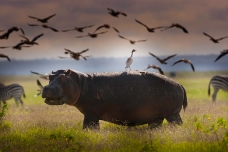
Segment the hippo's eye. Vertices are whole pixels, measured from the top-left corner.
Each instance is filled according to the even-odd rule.
[[[66,77],[65,74],[61,74],[60,77],[61,81],[64,81]]]

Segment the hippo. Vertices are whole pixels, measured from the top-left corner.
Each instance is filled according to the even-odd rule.
[[[69,69],[67,70],[60,70],[53,72],[49,75],[49,84],[43,88],[42,94],[42,98],[45,98],[44,102],[49,105],[60,105],[65,104],[75,106],[84,116],[83,125],[83,129],[99,129],[99,120],[105,121],[120,125],[131,126],[146,124],[150,127],[157,127],[161,126],[164,119],[173,124],[182,124],[182,120],[180,116],[180,112],[183,106],[184,111],[187,106],[187,96],[184,87],[173,80],[161,74],[150,72],[130,71],[94,73],[88,74]]]

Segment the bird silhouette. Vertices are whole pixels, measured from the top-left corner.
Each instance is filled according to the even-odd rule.
[[[124,13],[119,11],[114,11],[113,9],[109,8],[106,9],[110,12],[108,13],[114,17],[117,17],[117,19],[119,14],[120,14],[124,16],[126,16],[128,15]]]
[[[76,59],[74,60],[79,60],[81,56],[84,60],[87,60],[87,57],[91,57],[89,56],[83,56],[82,53],[84,53],[88,51],[90,49],[86,49],[80,52],[74,52],[68,49],[64,48],[65,50],[65,54],[70,54],[71,58]],[[68,57],[60,57],[59,55],[59,58],[70,58]]]
[[[95,33],[88,33],[87,35],[81,36],[77,36],[75,37],[80,38],[90,36],[92,38],[98,38],[96,37],[100,34],[103,34],[107,32],[106,30],[105,32]]]
[[[10,58],[6,55],[4,54],[0,54],[0,57],[3,58],[7,58],[8,61],[11,62]]]
[[[44,28],[48,28],[55,32],[59,32],[60,31],[56,29],[49,26],[45,24],[40,25],[36,24],[27,24],[30,26],[42,26]]]
[[[126,64],[125,70],[126,68],[126,71],[128,67],[131,71],[130,65],[131,65],[133,61],[132,56],[133,58],[133,53],[137,50],[133,49],[131,53],[131,56],[127,59]]]
[[[34,97],[38,97],[37,96],[42,94],[43,90],[43,87],[39,80],[37,78],[37,84],[39,88],[37,91],[39,92],[35,95],[34,96]]]
[[[35,17],[31,16],[27,16],[30,18],[35,19],[40,22],[45,23],[47,23],[49,19],[55,16],[57,14],[54,14],[52,15],[42,19],[40,18]]]
[[[15,31],[16,31],[16,32],[20,30],[24,36],[24,32],[22,28],[18,27],[11,27],[11,28],[6,31],[8,32],[3,33],[5,34],[0,35],[0,39],[8,39],[10,34]]]
[[[8,46],[0,47],[0,49],[11,48],[18,50],[21,50],[23,46],[24,47],[32,47],[30,46],[24,46],[25,43],[23,42],[18,43],[17,45],[13,46]]]
[[[164,28],[166,27],[161,27],[149,28],[148,26],[141,22],[135,19],[136,22],[144,26],[145,28],[146,26],[147,31],[150,32],[155,32],[156,29],[159,29]]]
[[[137,42],[145,42],[147,40],[140,40],[136,41],[128,39],[120,35],[117,35],[121,38],[127,40],[132,44],[135,44]]]
[[[76,27],[72,29],[64,30],[61,31],[63,32],[74,31],[75,30],[79,32],[84,32],[82,31],[86,28],[93,27],[95,25],[90,25],[88,26],[80,27]]]
[[[174,62],[172,66],[178,63],[183,62],[187,64],[190,64],[193,71],[195,72],[195,69],[191,61],[186,59],[181,59],[179,60],[175,62]]]
[[[93,32],[95,32],[102,28],[107,28],[108,30],[111,26],[108,24],[104,24],[100,26]],[[115,27],[111,27],[118,33],[119,33],[119,29],[118,31]]]
[[[227,53],[228,55],[228,49],[226,50],[221,51],[220,55],[218,56],[214,62],[216,62],[218,60],[222,57],[226,55]]]
[[[20,35],[20,36],[26,40],[21,40],[21,42],[25,43],[23,44],[34,45],[34,44],[38,45],[37,41],[36,43],[35,41],[39,38],[45,34],[42,34],[44,33],[40,34],[35,37],[31,40],[30,41],[27,37]]]
[[[152,68],[157,69],[160,73],[160,74],[164,75],[164,73],[161,68],[153,64],[150,65],[149,64],[147,68],[142,71],[144,71],[150,68]]]
[[[204,35],[210,38],[211,41],[215,43],[219,43],[219,41],[223,39],[228,38],[228,36],[227,36],[220,38],[216,39],[206,33],[203,32]]]
[[[163,59],[161,59],[153,54],[149,52],[149,54],[156,58],[161,64],[167,64],[166,60],[167,60],[177,55],[178,54],[171,55]]]
[[[40,78],[47,80],[49,80],[49,74],[46,74],[44,75],[36,72],[30,71],[32,73],[40,76]]]
[[[171,26],[164,28],[166,29],[160,30],[162,31],[167,30],[167,29],[175,27],[178,28],[182,29],[184,33],[188,33],[187,29],[181,25],[177,23],[173,23]]]

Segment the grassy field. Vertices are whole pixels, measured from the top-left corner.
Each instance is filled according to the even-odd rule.
[[[4,114],[4,110],[0,114],[0,152],[11,151],[25,152],[30,151],[107,151],[158,151],[156,152],[189,151],[210,152],[219,151],[224,152],[228,150],[228,93],[220,90],[217,96],[217,101],[213,103],[207,94],[208,84],[211,77],[217,74],[228,74],[228,72],[200,72],[196,73],[190,72],[177,73],[174,79],[185,87],[188,99],[188,106],[185,112],[181,110],[181,116],[184,123],[182,126],[176,126],[170,125],[164,120],[163,126],[159,128],[151,130],[144,125],[131,128],[115,125],[104,121],[100,121],[101,130],[82,130],[83,115],[74,107],[65,105],[59,106],[54,106],[46,105],[40,96],[34,97],[37,92],[38,87],[36,83],[37,76],[0,76],[0,80],[6,84],[18,83],[25,87],[26,96],[23,107],[18,107],[12,99],[7,101],[8,105],[8,109]],[[49,82],[40,79],[44,86]]]

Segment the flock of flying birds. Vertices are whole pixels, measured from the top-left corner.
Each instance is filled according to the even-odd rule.
[[[25,36],[25,33],[23,29],[19,27],[12,27],[7,30],[0,30],[0,34],[1,33],[5,31],[6,32],[0,35],[0,40],[3,39],[8,39],[11,33],[20,31],[23,34],[18,36],[24,39],[22,40],[17,44],[13,46],[0,46],[0,49],[10,48],[20,50],[24,47],[30,47],[34,45],[38,45],[37,40],[44,35],[43,33],[36,36],[32,39],[31,40]],[[58,30],[44,23],[48,23],[49,19],[50,19],[56,15],[56,13],[45,18],[40,18],[32,16],[28,16],[29,18],[37,20],[37,21],[43,23],[41,24],[27,24],[30,26],[34,26],[32,27],[39,26],[52,30],[54,32],[66,32],[73,31],[84,32],[84,29],[93,27],[95,25],[90,25],[82,27],[75,27],[71,29],[63,30]],[[88,33],[87,35],[77,36],[75,37],[78,38],[87,37],[95,38],[99,36],[97,35],[103,34],[108,32],[109,31],[100,32],[96,32],[103,28],[108,29],[112,28],[113,29],[117,32],[119,37],[120,38],[128,41],[132,44],[134,44],[138,42],[144,42],[147,40],[132,40],[123,36],[119,34],[120,33],[118,29],[108,24],[104,24],[98,27],[97,27],[93,33]],[[164,31],[171,28],[176,28],[181,29],[184,33],[188,34],[189,33],[187,29],[181,25],[177,23],[174,23],[169,26],[162,26],[151,28],[146,25],[140,21],[135,19],[136,22],[147,29],[147,31],[152,33],[156,30],[160,29],[160,31]],[[74,52],[68,49],[64,48],[65,50],[65,54],[69,54],[71,59],[72,58],[78,61],[81,57],[82,58],[86,61],[89,56],[83,56],[82,54],[88,51],[90,49],[86,49],[80,52]],[[120,11],[116,11],[110,8],[107,8],[109,14],[114,17],[118,18],[119,14],[126,17],[128,15],[127,14]],[[166,61],[171,58],[177,55],[178,54],[171,55],[163,59],[161,59],[155,55],[149,52],[150,55],[154,57],[162,64],[167,64]],[[182,62],[186,63],[190,65],[193,71],[195,71],[195,69],[193,65],[190,60],[186,59],[181,59],[173,63],[173,65]],[[219,38],[214,38],[208,34],[206,33],[202,33],[206,36],[209,37],[212,42],[217,43],[222,40],[226,38],[228,38],[228,36],[223,37]],[[131,55],[127,60],[125,69],[127,70],[129,68],[133,61],[132,56],[133,58],[133,53],[137,50],[133,49],[131,53]],[[158,69],[161,74],[165,74],[164,73],[161,68],[153,64],[152,65],[148,65],[148,66],[145,70],[151,68]],[[227,54],[228,54],[228,48],[227,50],[223,50],[217,58],[216,58],[214,62],[215,62]],[[1,59],[2,58],[7,58],[10,62],[10,58],[6,55],[4,54],[0,54]],[[32,73],[37,74],[43,76],[43,78],[47,79],[47,76],[34,72],[31,71]],[[60,58],[68,58],[70,57],[65,57],[57,56]]]

